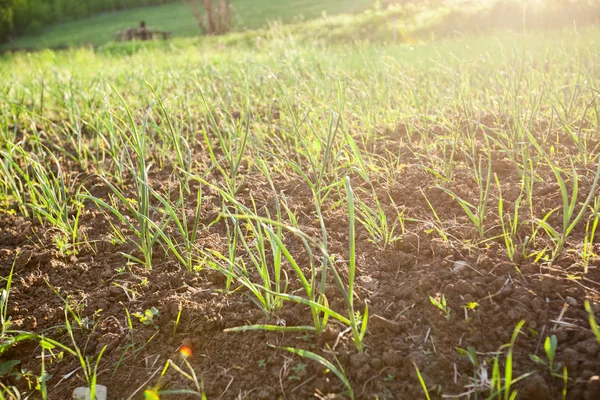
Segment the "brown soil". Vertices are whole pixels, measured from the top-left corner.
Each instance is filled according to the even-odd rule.
[[[312,324],[306,307],[287,302],[277,317],[267,318],[241,289],[231,294],[222,293],[224,277],[208,268],[192,274],[181,270],[174,258],[157,248],[152,271],[127,266],[121,252],[133,252],[131,244],[111,244],[108,240],[110,229],[106,215],[88,204],[81,225],[92,245],[81,247],[77,255],[59,254],[53,241],[55,231],[36,222],[8,213],[0,214],[0,275],[6,276],[16,258],[9,310],[14,329],[37,332],[69,345],[65,329],[65,299],[85,318],[96,323],[88,329],[75,326],[77,344],[87,355],[96,356],[105,345],[98,382],[108,386],[110,399],[141,399],[145,389],[157,384],[166,359],[181,360],[178,351],[181,345],[191,346],[193,353],[189,361],[203,381],[208,399],[278,399],[334,398],[345,390],[340,381],[319,364],[276,349],[281,346],[301,347],[338,360],[347,373],[358,399],[415,399],[424,397],[412,363],[417,364],[433,398],[464,393],[475,371],[467,358],[458,354],[455,348],[475,347],[482,361],[508,342],[519,320],[527,321],[514,346],[515,375],[536,371],[519,385],[519,399],[562,399],[563,381],[529,358],[533,354],[545,359],[543,341],[549,334],[558,336],[557,361],[568,368],[568,399],[599,400],[600,348],[589,327],[583,301],[599,297],[600,268],[593,264],[585,276],[574,248],[583,241],[584,227],[576,228],[562,256],[552,264],[525,259],[509,262],[500,239],[477,245],[477,233],[458,204],[434,186],[433,180],[406,151],[407,164],[395,185],[375,187],[382,200],[390,196],[398,207],[407,208],[407,217],[431,219],[430,209],[420,191],[424,191],[452,236],[446,243],[428,225],[411,223],[398,241],[386,248],[371,243],[365,230],[358,226],[358,268],[356,305],[360,310],[368,301],[370,317],[365,353],[357,353],[350,334],[333,321],[321,335],[269,332],[224,333],[223,329],[247,324],[284,322],[288,326]],[[67,399],[76,386],[85,385],[78,360],[68,355],[44,365],[52,377],[48,384],[50,399]],[[285,191],[290,207],[298,211],[300,227],[307,233],[318,235],[310,192],[298,178],[275,177],[277,189]],[[223,251],[228,247],[223,223],[207,227],[216,218],[220,203],[206,192],[199,245]],[[325,207],[331,253],[347,260],[348,221],[344,208]],[[21,366],[39,374],[41,349],[35,340],[13,347],[3,358],[21,360]],[[260,176],[249,173],[239,198],[252,198],[271,208],[272,191]],[[492,166],[506,184],[502,193],[510,205],[518,196],[518,177],[508,161],[498,156]],[[549,182],[536,185],[536,216],[561,204],[557,187]],[[465,167],[457,169],[452,189],[474,201],[477,189]],[[153,327],[133,318],[133,335],[129,331],[126,312],[141,312],[154,306],[161,312]],[[191,382],[171,370],[160,382],[165,389],[192,388]],[[430,303],[429,297],[444,294],[451,312],[448,319]],[[488,238],[498,234],[497,211],[492,200],[488,220]],[[345,305],[333,289],[329,299],[332,308],[341,311]],[[395,144],[394,155],[407,147],[390,137],[389,148]],[[25,379],[7,381],[30,393]],[[465,311],[464,304],[478,302],[476,310]],[[95,195],[106,195],[106,188],[94,187]],[[180,306],[183,311],[175,333],[175,323]],[[538,171],[545,176],[552,182],[550,171]],[[394,212],[387,200],[390,218]],[[344,275],[346,264],[338,265]],[[182,394],[164,398],[185,398]],[[154,175],[157,184],[164,178]]]

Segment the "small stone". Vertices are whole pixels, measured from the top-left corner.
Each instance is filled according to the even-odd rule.
[[[329,393],[321,397],[322,399],[327,400],[344,400],[345,398],[340,395],[333,393]]]
[[[377,289],[378,283],[375,279],[369,276],[360,276],[358,279],[362,287],[369,291],[374,291]]]
[[[578,304],[577,300],[574,298],[570,296],[567,296],[565,300],[569,306],[576,307]]]
[[[91,400],[91,393],[89,387],[79,387],[74,390],[72,398],[75,400]],[[95,396],[96,400],[107,400],[107,390],[106,386],[100,385],[96,385]]]
[[[266,387],[262,388],[256,393],[255,398],[261,400],[273,399],[275,396],[275,391],[273,388],[269,387]]]
[[[323,338],[327,341],[336,341],[340,332],[340,328],[337,326],[332,324],[328,324],[326,328],[322,333]]]

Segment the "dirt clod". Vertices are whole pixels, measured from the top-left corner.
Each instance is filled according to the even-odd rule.
[[[518,398],[522,400],[551,400],[552,398],[550,390],[544,378],[541,375],[537,374],[524,381],[523,387],[519,392]]]
[[[584,393],[584,400],[595,400],[600,399],[600,376],[596,375],[594,375],[588,380],[586,389]]]

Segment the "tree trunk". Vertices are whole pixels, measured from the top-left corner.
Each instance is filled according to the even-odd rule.
[[[226,30],[229,31],[230,31],[232,27],[231,16],[231,4],[230,0],[226,0],[225,21],[226,19]]]
[[[183,0],[184,3],[188,4],[191,8],[193,15],[204,34],[212,35],[225,33],[231,30],[231,2],[230,0]],[[202,6],[198,5],[202,1]]]
[[[210,34],[213,34],[218,33],[217,32],[214,15],[213,11],[213,7],[212,0],[204,0],[204,6],[207,17],[208,23],[208,30]]]
[[[197,0],[183,0],[183,2],[190,6],[193,15],[198,24],[201,29],[203,34],[207,34],[208,32],[207,26],[204,22],[204,16],[202,11],[201,11]]]

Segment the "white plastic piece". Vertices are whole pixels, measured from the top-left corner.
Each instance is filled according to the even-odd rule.
[[[79,387],[74,390],[72,399],[76,400],[91,400],[91,390],[87,387]],[[107,390],[106,386],[100,385],[96,385],[96,389],[95,400],[107,400]]]

